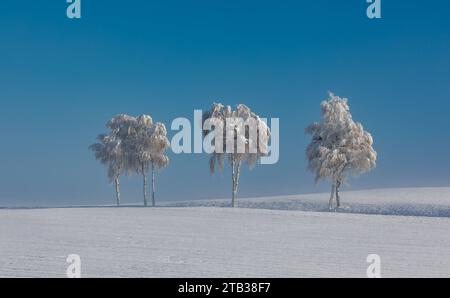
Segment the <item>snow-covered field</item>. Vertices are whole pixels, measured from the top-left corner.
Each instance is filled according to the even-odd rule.
[[[244,208],[220,208],[229,202],[220,200],[172,204],[156,208],[121,207],[14,209],[0,209],[0,277],[64,277],[68,265],[65,260],[69,254],[78,254],[81,258],[82,277],[366,277],[366,256],[377,253],[381,258],[381,273],[383,277],[450,277],[450,188],[411,188],[342,192],[343,208],[338,212],[327,212],[328,194],[320,194],[254,199],[240,199],[239,206]]]
[[[339,212],[344,213],[370,214],[387,215],[421,216],[440,217],[450,217],[450,187],[434,188],[409,188],[387,189],[378,189],[358,191],[342,192],[342,205]],[[328,212],[329,194],[320,193],[314,194],[284,196],[261,198],[248,198],[238,200],[238,207],[249,208],[280,210],[292,210],[309,211]],[[181,202],[166,204],[166,206],[190,207],[197,206],[220,207],[226,207],[230,205],[230,200],[209,200],[207,201],[197,201]]]

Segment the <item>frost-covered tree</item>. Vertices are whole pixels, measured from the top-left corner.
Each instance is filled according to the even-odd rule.
[[[152,127],[150,131],[150,140],[151,144],[150,157],[150,165],[152,184],[152,204],[153,208],[156,204],[155,199],[155,180],[156,170],[164,168],[169,165],[169,159],[165,152],[170,147],[170,143],[167,137],[167,131],[165,125],[157,121]]]
[[[121,198],[120,185],[120,176],[123,174],[128,174],[130,170],[125,150],[124,150],[122,141],[124,133],[126,133],[127,121],[131,120],[131,117],[124,115],[119,115],[113,118],[106,124],[110,131],[109,134],[102,134],[97,137],[98,142],[89,147],[94,153],[97,160],[98,160],[108,168],[107,172],[110,182],[115,184],[116,200],[117,205],[120,205]]]
[[[165,152],[170,146],[165,126],[161,123],[154,123],[151,117],[147,115],[142,115],[138,117],[130,124],[128,137],[125,141],[126,151],[128,152],[131,166],[136,172],[143,176],[143,184],[144,206],[148,205],[147,193],[148,171],[151,170],[152,188],[152,206],[155,206],[155,170],[168,166],[169,159],[165,154]]]
[[[227,157],[231,167],[232,177],[232,199],[231,206],[235,208],[236,202],[236,195],[238,189],[241,167],[244,162],[252,169],[262,157],[269,153],[268,143],[270,138],[270,130],[265,122],[245,105],[241,104],[234,110],[229,106],[225,106],[219,103],[214,103],[211,110],[207,111],[203,114],[203,132],[205,136],[213,136],[210,140],[213,147],[210,160],[210,170],[212,174],[215,173],[216,169],[223,170],[225,157]]]
[[[377,154],[372,147],[373,141],[371,134],[365,131],[361,123],[353,121],[346,98],[341,98],[330,92],[328,100],[321,103],[322,116],[323,118],[322,122],[312,124],[305,129],[306,133],[312,135],[312,140],[306,150],[306,155],[309,163],[307,168],[314,173],[316,182],[322,179],[330,179],[332,186],[329,207],[331,210],[332,206],[333,197],[336,196],[336,205],[340,208],[340,198],[339,194],[341,186],[347,179],[349,174],[357,175],[368,171],[375,167],[376,163]]]
[[[152,205],[155,206],[155,170],[167,166],[169,161],[168,157],[165,155],[165,151],[170,145],[166,135],[167,133],[165,126],[161,123],[153,123],[152,118],[146,115],[135,117],[127,115],[117,115],[110,120],[107,125],[110,130],[110,134],[98,136],[100,143],[95,144],[90,147],[95,153],[97,159],[108,166],[108,177],[115,182],[117,199],[118,205],[120,202],[120,185],[119,178],[121,174],[129,174],[133,172],[137,173],[143,176],[144,181],[143,185],[144,205],[148,206],[147,191],[148,170],[151,170],[152,178]]]

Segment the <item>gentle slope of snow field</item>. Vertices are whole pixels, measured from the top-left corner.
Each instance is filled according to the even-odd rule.
[[[371,214],[388,215],[421,216],[442,217],[450,217],[450,187],[430,187],[428,188],[412,188],[382,189],[342,192],[342,205],[338,212],[345,213]],[[270,197],[264,198],[252,198],[240,199],[237,204],[239,207],[250,208],[284,210],[316,211],[323,212],[328,212],[329,194],[320,193],[318,194],[312,194]],[[224,207],[230,205],[229,200],[209,200],[207,201],[199,201],[179,202],[167,204],[169,206],[179,206],[177,207],[194,206]]]
[[[446,214],[450,201],[450,188],[426,188],[416,189],[379,190],[341,193],[344,204],[343,212],[308,212],[297,206],[312,206],[309,211],[322,211],[322,204],[327,204],[328,194],[256,199],[243,199],[239,201],[241,206],[254,208],[227,208],[213,207],[223,201],[202,202],[210,207],[166,207],[150,208],[128,207],[14,209],[0,209],[0,277],[64,277],[68,265],[65,260],[69,254],[78,254],[81,258],[82,277],[366,277],[366,257],[370,254],[381,255],[381,272],[383,277],[450,277],[450,219]],[[294,206],[292,210],[282,210],[288,206]],[[420,213],[423,206],[427,211]]]

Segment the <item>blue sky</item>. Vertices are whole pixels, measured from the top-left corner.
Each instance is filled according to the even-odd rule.
[[[114,203],[114,189],[107,181],[105,169],[96,162],[88,147],[99,133],[105,132],[105,122],[117,113],[147,114],[169,126],[175,117],[193,117],[193,109],[208,108],[214,100],[230,104],[245,103],[263,117],[280,117],[280,162],[276,165],[264,165],[242,173],[239,196],[255,196],[328,191],[328,184],[315,185],[313,175],[307,172],[304,150],[309,140],[303,130],[309,123],[320,119],[320,104],[329,90],[348,98],[354,119],[361,122],[372,133],[379,156],[377,169],[351,182],[347,189],[411,186],[450,186],[450,166],[450,3],[446,1],[404,1],[382,0],[382,20],[369,20],[365,13],[367,5],[364,0],[254,1],[130,1],[82,0],[82,20],[70,20],[65,16],[66,1],[3,1],[0,5],[0,124],[2,128],[0,186],[0,206],[103,204]],[[208,155],[170,155],[171,165],[157,176],[158,201],[230,197],[231,179],[228,171],[213,177],[208,172]],[[141,178],[123,178],[123,199],[126,204],[141,201]]]

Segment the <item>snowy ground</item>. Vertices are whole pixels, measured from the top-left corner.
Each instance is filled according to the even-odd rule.
[[[439,188],[414,188],[380,189],[345,192],[341,193],[342,199],[342,205],[338,212],[347,213],[389,215],[419,216],[440,217],[450,217],[450,187],[443,187]],[[309,211],[328,212],[329,194],[318,193],[320,194],[313,194],[259,198],[248,198],[238,200],[238,207],[249,208],[281,210],[292,210]],[[181,202],[166,204],[166,206],[191,207],[196,206],[225,207],[230,205],[230,200],[210,200],[206,201],[199,201]]]
[[[418,188],[343,192],[344,208],[339,212],[325,212],[328,195],[323,194],[240,200],[240,206],[249,208],[219,208],[226,203],[220,200],[189,203],[190,207],[180,207],[188,203],[171,204],[178,206],[153,208],[125,207],[14,209],[0,209],[0,277],[64,277],[67,266],[66,259],[69,254],[78,254],[81,258],[83,277],[366,277],[366,258],[369,253],[381,255],[382,277],[450,277],[450,188]],[[206,207],[197,207],[200,203]]]

